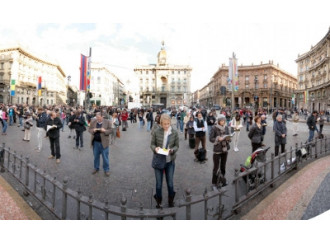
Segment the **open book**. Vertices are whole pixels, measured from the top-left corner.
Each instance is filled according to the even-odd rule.
[[[243,128],[243,125],[239,124],[241,125],[239,125],[236,127],[234,127],[234,131],[240,131],[241,128]]]
[[[163,155],[168,156],[169,154],[169,150],[164,148],[160,148],[157,153]]]
[[[57,128],[57,126],[55,125],[47,125],[47,131],[45,132],[47,132],[52,129]]]
[[[235,132],[232,133],[228,135],[223,136],[224,139],[226,140],[230,140],[235,134]]]

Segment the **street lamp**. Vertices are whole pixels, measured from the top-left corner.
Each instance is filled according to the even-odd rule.
[[[254,80],[255,84],[255,95],[254,93],[255,97],[254,95],[255,107],[255,115],[257,115],[258,109],[258,101],[259,97],[257,95],[257,85],[258,79],[256,75]]]

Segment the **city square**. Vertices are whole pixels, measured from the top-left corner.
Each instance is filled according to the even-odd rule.
[[[12,13],[0,23],[0,190],[0,224],[4,231],[5,240],[21,237],[38,241],[39,237],[53,241],[64,240],[132,239],[137,240],[148,238],[160,240],[195,239],[239,239],[250,240],[254,238],[302,240],[326,239],[326,222],[329,216],[330,152],[330,28],[327,18],[327,4],[321,0],[305,3],[250,1],[224,2],[148,1],[121,1],[117,3],[100,1],[75,4],[60,0],[44,8],[45,3],[32,1],[15,6],[10,2],[4,4],[3,12]],[[13,223],[7,220],[24,220],[23,224]],[[83,14],[83,18],[74,19],[76,14]]]
[[[141,207],[148,209],[154,209],[156,204],[153,198],[155,192],[154,183],[154,172],[151,166],[152,154],[150,147],[151,136],[146,127],[140,128],[138,123],[129,123],[129,128],[121,133],[121,137],[116,139],[115,143],[110,146],[110,177],[105,176],[103,171],[93,175],[93,153],[90,144],[90,136],[89,132],[84,132],[84,138],[85,144],[81,151],[75,149],[75,141],[72,137],[68,139],[69,127],[65,125],[64,132],[60,132],[61,158],[60,164],[48,159],[50,153],[49,142],[47,138],[43,138],[43,147],[40,153],[36,152],[37,141],[33,136],[37,136],[37,130],[32,127],[32,138],[28,143],[22,140],[23,133],[19,127],[9,126],[8,134],[2,142],[19,156],[28,157],[31,163],[39,169],[59,181],[68,180],[68,187],[75,191],[79,191],[86,196],[92,195],[94,200],[107,201],[113,205],[119,206],[123,196],[127,199],[127,207],[137,209]],[[213,145],[207,140],[207,153],[208,161],[201,163],[195,161],[194,150],[189,147],[188,140],[184,140],[184,134],[179,132],[179,140],[180,146],[176,163],[174,179],[175,190],[177,194],[174,200],[185,200],[185,189],[190,189],[193,195],[202,195],[205,190],[212,191],[211,183],[213,163]],[[237,171],[251,153],[251,143],[247,135],[246,127],[244,126],[241,132],[238,145],[239,151],[235,152],[232,147],[229,152],[226,168],[226,177],[228,181],[226,197],[223,198],[226,211],[224,216],[229,216],[234,203],[235,195],[233,180],[235,176],[235,168]],[[308,130],[303,115],[298,127],[299,135],[293,136],[291,119],[287,121],[288,135],[287,150],[294,149],[296,144],[305,143],[308,137]],[[272,119],[269,115],[267,119],[268,124],[264,144],[271,149],[267,154],[268,160],[274,152],[274,136]],[[330,125],[325,125],[323,133],[327,135],[330,130]],[[172,117],[172,127],[176,130],[176,120]],[[166,197],[166,185],[164,181],[163,188],[164,197]],[[164,201],[164,209],[168,206]],[[245,186],[241,184],[243,191]],[[197,219],[201,216],[197,214]]]

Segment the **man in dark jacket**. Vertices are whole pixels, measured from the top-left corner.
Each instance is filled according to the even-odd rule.
[[[316,129],[316,121],[317,111],[313,111],[312,115],[309,116],[307,120],[307,124],[309,129],[309,135],[308,142],[311,142],[312,141],[314,137],[314,133]]]
[[[83,115],[80,111],[77,111],[75,115],[74,120],[73,120],[76,133],[76,146],[73,148],[81,150],[83,147],[83,133],[86,129],[85,124],[85,119]],[[79,146],[79,139],[80,141],[80,149]]]
[[[50,117],[48,120],[46,124],[47,136],[49,137],[50,143],[51,152],[51,156],[49,156],[49,159],[53,159],[56,158],[56,163],[60,163],[61,162],[60,159],[61,156],[60,151],[60,143],[59,141],[60,137],[60,133],[59,131],[62,127],[62,123],[60,119],[61,118],[58,118],[56,113],[53,111],[52,113],[51,111]]]
[[[41,152],[42,146],[42,140],[44,136],[44,130],[48,119],[46,111],[42,108],[38,108],[37,113],[36,120],[38,135],[37,133],[38,143],[38,147],[36,148],[37,152]]]
[[[279,147],[281,144],[281,153],[284,153],[285,151],[285,147],[287,134],[287,130],[285,122],[281,119],[283,119],[281,114],[276,117],[276,121],[274,126],[275,138],[275,156],[278,156],[279,152]]]

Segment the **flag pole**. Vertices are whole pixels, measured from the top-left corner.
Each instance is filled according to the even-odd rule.
[[[234,98],[235,82],[235,77],[236,73],[234,73],[236,70],[234,68],[236,57],[234,52],[233,51],[231,66],[232,64],[231,68],[232,72],[231,70],[231,75],[233,75],[229,78],[231,78],[231,88],[232,86],[231,95],[231,114],[235,113],[234,112],[235,106],[234,108],[235,103],[233,102],[235,101]]]
[[[86,84],[85,99],[85,110],[86,112],[89,106],[90,98],[90,96],[89,84],[88,82],[87,84],[88,80],[86,80]],[[92,55],[92,49],[90,46],[89,51],[89,55],[88,66],[88,70],[90,73],[91,66],[90,59]],[[86,79],[88,78],[87,76]]]

